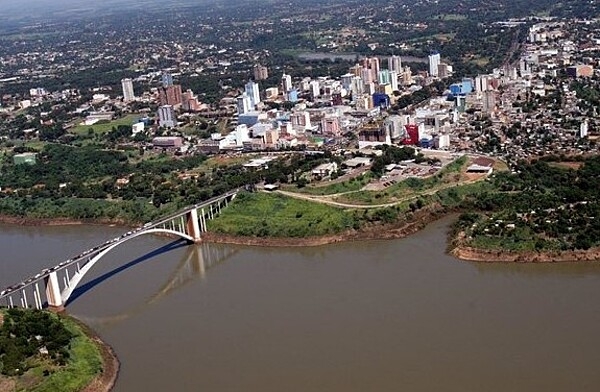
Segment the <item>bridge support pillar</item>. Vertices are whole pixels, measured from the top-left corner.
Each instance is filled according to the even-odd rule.
[[[44,280],[45,284],[46,295],[49,309],[55,312],[60,312],[64,310],[64,305],[62,301],[59,283],[56,271],[52,271]]]
[[[186,234],[193,238],[194,242],[197,243],[201,242],[201,233],[198,221],[198,214],[195,208],[186,213]]]

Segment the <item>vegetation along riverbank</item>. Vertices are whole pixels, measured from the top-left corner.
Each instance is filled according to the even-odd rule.
[[[110,391],[118,375],[119,363],[111,348],[107,345],[88,327],[71,317],[46,311],[14,309],[5,309],[0,311],[0,391],[32,391],[41,392],[48,391],[74,392],[78,391],[93,392]]]

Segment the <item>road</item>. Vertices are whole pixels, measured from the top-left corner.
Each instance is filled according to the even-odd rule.
[[[325,204],[337,207],[359,209],[368,209],[392,207],[411,200],[424,196],[432,195],[442,190],[458,186],[472,184],[487,178],[487,176],[482,176],[474,179],[470,179],[454,183],[445,184],[441,186],[422,192],[418,194],[404,197],[393,202],[380,204],[359,204],[341,203],[330,199],[333,197],[337,197],[346,194],[358,192],[359,191],[352,191],[330,195],[324,195],[316,196],[280,190],[275,191],[280,194],[298,199]]]

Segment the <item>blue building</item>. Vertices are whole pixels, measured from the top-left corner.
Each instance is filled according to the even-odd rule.
[[[288,101],[293,102],[297,102],[298,100],[298,91],[295,89],[293,89],[288,92]]]
[[[381,93],[376,93],[372,95],[374,108],[375,107],[385,108],[389,108],[391,106],[390,102],[390,98],[387,94]]]

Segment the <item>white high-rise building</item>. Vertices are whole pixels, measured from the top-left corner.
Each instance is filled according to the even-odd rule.
[[[392,91],[397,91],[399,90],[398,83],[398,73],[395,71],[390,71],[389,74],[390,81],[390,85],[392,89]]]
[[[248,113],[249,111],[253,110],[253,106],[251,102],[251,98],[248,95],[244,94],[238,97],[237,98],[237,110],[239,115]]]
[[[292,88],[292,80],[291,75],[288,75],[284,73],[282,77],[281,85],[282,85],[283,92],[285,93],[289,92]]]
[[[171,128],[175,127],[176,123],[175,113],[172,105],[163,105],[158,108],[159,126],[167,128]]]
[[[480,75],[475,78],[475,90],[477,93],[481,93],[487,91],[488,89],[488,77],[484,75]]]
[[[320,86],[319,81],[315,80],[310,82],[310,92],[313,98],[316,97],[318,97],[320,94]]]
[[[429,72],[430,76],[434,77],[438,77],[439,76],[439,72],[438,68],[441,61],[441,57],[439,53],[436,53],[429,55]]]
[[[588,136],[588,132],[589,126],[587,120],[580,124],[580,130],[579,134],[580,138],[584,138]]]
[[[132,79],[127,78],[126,79],[122,79],[121,84],[122,82],[123,97],[123,101],[125,102],[129,102],[135,100],[135,98]]]
[[[260,95],[259,85],[253,81],[249,81],[245,86],[245,94],[250,98],[251,106],[254,110],[254,108],[257,104],[261,102]]]
[[[364,83],[361,77],[357,76],[354,76],[352,80],[351,87],[351,91],[353,95],[354,100],[355,99],[361,94],[364,92]]]
[[[393,71],[394,71],[398,74],[402,73],[402,66],[401,57],[396,55],[394,55],[388,58],[388,70]]]
[[[236,127],[235,135],[236,143],[238,146],[242,146],[243,142],[248,141],[250,140],[249,135],[249,130],[246,124],[241,124]]]

